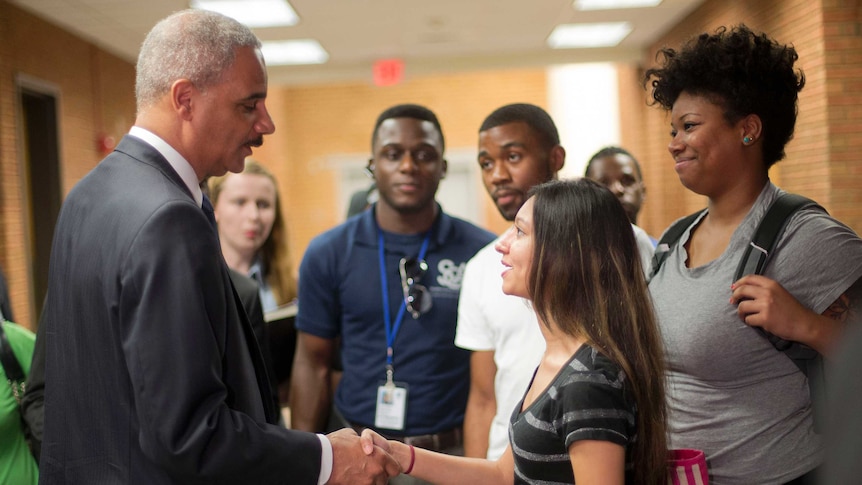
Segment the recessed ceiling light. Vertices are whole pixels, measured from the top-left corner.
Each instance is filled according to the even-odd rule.
[[[660,4],[663,0],[575,0],[573,5],[575,9],[584,11],[589,10],[604,10],[628,8],[633,8],[654,7]]]
[[[285,0],[192,0],[190,6],[193,8],[214,11],[233,18],[251,28],[257,28],[296,25],[300,19],[289,3]]]
[[[633,30],[629,22],[612,22],[610,23],[570,24],[558,25],[551,34],[547,41],[548,46],[555,49],[609,47],[616,46]]]
[[[301,39],[297,40],[277,41],[262,42],[262,52],[267,66],[282,65],[317,64],[325,63],[328,59],[328,54],[316,40],[308,39]]]

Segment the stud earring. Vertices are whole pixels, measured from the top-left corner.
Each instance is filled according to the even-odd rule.
[[[746,144],[747,144],[751,143],[753,139],[751,137],[747,136],[746,135],[743,139],[743,143]]]

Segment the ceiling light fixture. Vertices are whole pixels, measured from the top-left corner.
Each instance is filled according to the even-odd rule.
[[[235,19],[241,23],[251,28],[258,28],[282,26],[291,26],[297,24],[300,19],[290,4],[285,0],[192,0],[190,4],[191,8],[214,11]]]
[[[267,66],[284,65],[317,64],[325,63],[329,58],[328,54],[316,40],[308,39],[297,39],[299,40],[276,41],[262,42],[262,52]]]
[[[631,8],[635,8],[654,7],[660,4],[663,0],[575,0],[573,5],[575,9],[583,11],[596,10],[605,10]]]
[[[608,23],[572,24],[558,25],[547,39],[548,46],[555,49],[611,47],[618,45],[633,29],[628,22],[612,22]]]

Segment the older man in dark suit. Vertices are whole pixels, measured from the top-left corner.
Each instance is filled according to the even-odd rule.
[[[55,233],[50,272],[50,284],[43,319],[46,350],[45,429],[41,460],[41,484],[63,484],[324,483],[384,483],[387,477],[398,472],[398,465],[382,450],[361,442],[352,429],[324,436],[279,428],[260,352],[221,256],[210,205],[197,184],[209,176],[241,171],[245,158],[275,128],[265,106],[267,79],[258,39],[244,26],[222,15],[201,11],[183,11],[156,24],[142,46],[137,65],[136,93],[138,110],[135,126],[112,153],[73,188],[63,205]]]

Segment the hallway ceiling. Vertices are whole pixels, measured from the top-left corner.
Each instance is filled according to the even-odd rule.
[[[664,0],[657,7],[595,11],[577,11],[569,0],[289,0],[301,19],[296,26],[254,29],[260,40],[316,39],[330,55],[327,63],[316,65],[269,66],[270,84],[311,84],[343,81],[372,80],[372,64],[379,59],[398,58],[404,61],[404,77],[467,70],[530,67],[578,62],[625,61],[641,59],[644,49],[698,6],[704,0]],[[135,62],[138,49],[147,31],[160,19],[175,11],[187,8],[188,2],[181,0],[7,0],[15,5],[67,30],[130,62]],[[634,30],[614,48],[550,49],[545,41],[557,24],[628,21]]]

